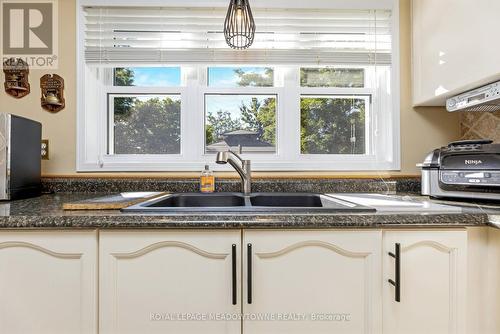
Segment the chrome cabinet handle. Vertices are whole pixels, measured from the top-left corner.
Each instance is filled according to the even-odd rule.
[[[395,251],[394,253],[390,252],[388,254],[395,259],[395,280],[389,279],[388,282],[395,287],[395,301],[400,303],[401,299],[401,278],[400,274],[401,268],[400,244],[401,243],[396,243],[395,246]]]

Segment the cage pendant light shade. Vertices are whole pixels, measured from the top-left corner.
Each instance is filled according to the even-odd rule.
[[[230,0],[230,3],[226,17],[224,27],[224,33],[227,44],[232,48],[237,49],[245,49],[251,46],[254,40],[255,32],[256,28],[255,23],[248,0]]]

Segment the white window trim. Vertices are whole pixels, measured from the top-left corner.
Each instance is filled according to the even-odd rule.
[[[245,158],[253,160],[253,170],[270,171],[349,171],[400,170],[400,116],[399,23],[399,0],[359,0],[355,1],[329,0],[316,0],[313,5],[337,8],[374,8],[374,4],[393,11],[393,18],[391,84],[390,89],[392,96],[385,96],[383,101],[373,100],[372,105],[383,103],[392,107],[390,113],[379,113],[379,123],[384,125],[381,129],[384,139],[391,138],[390,142],[379,141],[379,147],[385,149],[378,157],[362,155],[300,155],[300,136],[295,136],[295,142],[285,142],[285,138],[279,134],[283,129],[300,132],[300,95],[337,95],[374,94],[371,89],[326,88],[300,88],[298,67],[286,67],[295,70],[284,74],[283,80],[287,81],[287,87],[294,85],[295,89],[250,87],[230,89],[217,89],[203,85],[204,76],[195,68],[183,72],[183,87],[118,87],[98,87],[98,96],[89,97],[90,83],[86,79],[89,71],[84,59],[84,17],[83,6],[97,4],[91,0],[79,0],[77,7],[78,28],[77,35],[77,172],[150,171],[198,171],[208,162],[214,170],[231,170],[231,168],[214,164],[214,155],[204,153],[204,133],[204,94],[208,93],[239,92],[247,94],[277,94],[277,154],[270,158],[265,155],[245,154]],[[181,94],[181,104],[183,109],[196,110],[196,112],[181,112],[181,155],[106,155],[107,147],[107,113],[101,111],[107,109],[108,100],[106,94],[110,92],[123,93],[128,89],[137,93]],[[120,0],[107,0],[107,5],[133,5],[138,1]],[[157,1],[150,0],[140,2],[140,6],[157,5]],[[287,6],[298,6],[301,1],[288,0]],[[175,5],[175,1],[170,1],[167,5]],[[287,110],[287,118],[281,110]],[[186,1],[181,2],[186,7]],[[200,6],[200,0],[195,3]]]

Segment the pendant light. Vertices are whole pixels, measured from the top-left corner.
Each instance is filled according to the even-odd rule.
[[[256,27],[249,3],[249,0],[230,0],[230,2],[224,25],[224,34],[227,44],[234,49],[245,49],[252,45],[254,39]]]

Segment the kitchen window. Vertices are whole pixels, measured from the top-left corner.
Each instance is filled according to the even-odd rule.
[[[301,100],[301,154],[310,154],[365,155],[369,150],[369,148],[366,136],[369,132],[369,96],[312,96],[302,95]]]
[[[214,164],[215,152],[231,149],[241,152],[246,159],[252,159],[254,170],[391,170],[399,169],[398,99],[395,36],[393,27],[398,25],[392,9],[311,9],[255,8],[256,23],[262,28],[251,48],[242,52],[227,48],[217,29],[219,17],[223,20],[225,8],[129,7],[109,5],[105,7],[87,6],[81,5],[79,86],[78,129],[78,171],[199,171],[205,163],[211,163],[216,170],[228,168]],[[198,16],[199,22],[190,24]],[[173,30],[174,21],[179,29]]]
[[[276,95],[259,95],[205,94],[205,153],[215,153],[219,151],[225,151],[229,149],[246,153],[276,153],[276,103],[277,99]]]
[[[129,154],[180,154],[180,140],[181,136],[180,129],[181,101],[179,95],[151,95],[147,94],[135,95],[109,94],[109,146],[108,153],[112,155]]]
[[[214,153],[230,149],[239,152],[251,154],[276,154],[276,121],[278,93],[275,89],[275,69],[271,67],[218,67],[212,66],[207,68],[207,88],[211,89],[204,94],[205,104],[205,154]],[[261,91],[270,94],[248,94],[248,87],[268,87]]]
[[[181,67],[121,67],[112,69],[112,91],[108,92],[108,147],[107,154],[112,155],[180,154],[181,130],[181,96],[180,91],[176,94],[166,94],[134,93],[132,87],[181,87]],[[120,93],[120,87],[125,87]]]

